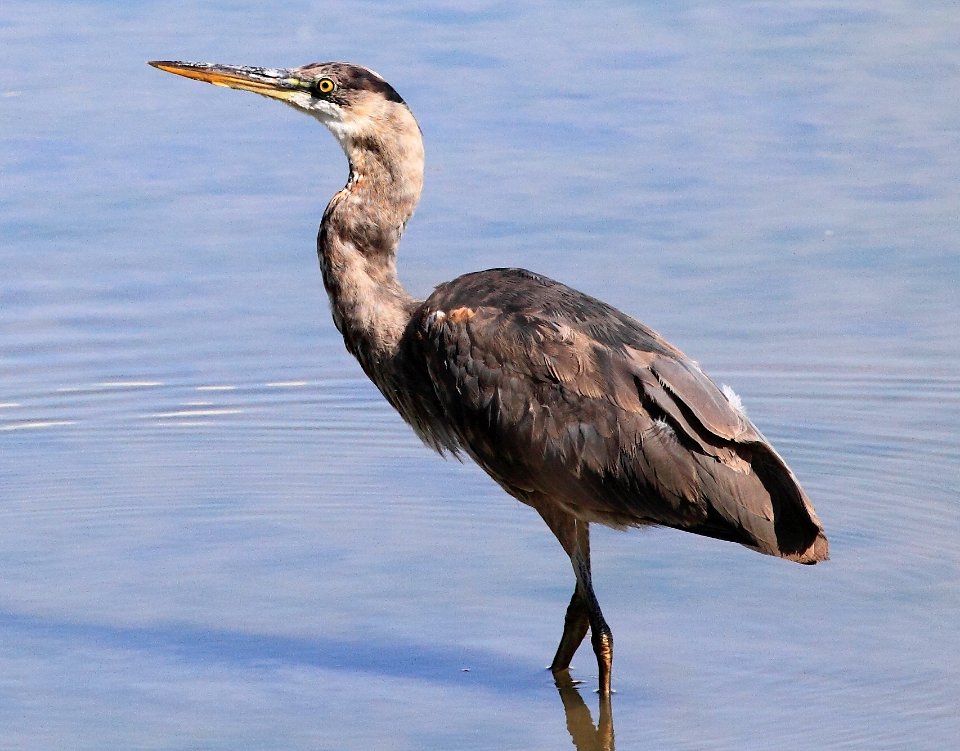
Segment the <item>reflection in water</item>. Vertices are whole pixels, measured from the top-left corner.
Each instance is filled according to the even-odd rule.
[[[565,713],[567,729],[577,751],[614,751],[614,733],[611,701],[610,696],[600,696],[600,712],[598,725],[594,725],[592,716],[577,687],[579,682],[573,680],[568,671],[564,671],[556,676],[556,683]]]

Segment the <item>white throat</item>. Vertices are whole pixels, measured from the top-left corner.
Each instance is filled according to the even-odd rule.
[[[342,108],[335,104],[325,101],[318,101],[310,108],[309,113],[328,129],[338,142],[346,153],[349,141],[357,131],[356,125],[345,120]]]

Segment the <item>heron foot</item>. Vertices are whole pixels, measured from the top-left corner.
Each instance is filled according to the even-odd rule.
[[[596,628],[591,627],[591,642],[597,659],[599,676],[599,684],[598,691],[602,697],[609,697],[611,693],[611,684],[613,653],[613,639],[611,631],[602,618]]]

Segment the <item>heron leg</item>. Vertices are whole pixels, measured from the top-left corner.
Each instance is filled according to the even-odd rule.
[[[589,630],[593,649],[597,659],[599,675],[599,692],[602,697],[609,697],[611,690],[611,677],[613,646],[612,633],[602,614],[598,601],[592,587],[590,562],[589,524],[549,504],[534,505],[569,556],[576,576],[576,586],[566,611],[563,633],[550,669],[556,675],[568,670],[571,660]]]
[[[586,597],[578,580],[566,612],[562,637],[549,669],[556,675],[569,669],[571,660],[585,637],[590,625],[589,612],[586,606]],[[542,517],[572,561],[578,546],[577,533],[579,522],[573,516],[559,508],[549,500],[541,499],[530,499],[529,501]],[[541,503],[535,502],[545,500]]]
[[[576,651],[584,639],[589,628],[589,615],[584,603],[583,595],[578,584],[573,593],[565,615],[563,634],[550,668],[554,674],[567,670]]]
[[[612,632],[604,618],[592,586],[589,543],[589,526],[587,522],[576,520],[576,545],[571,560],[577,580],[577,589],[574,595],[579,595],[582,605],[586,612],[591,634],[591,641],[598,665],[599,679],[599,692],[602,697],[609,697],[611,692],[611,680],[613,653],[613,641]]]

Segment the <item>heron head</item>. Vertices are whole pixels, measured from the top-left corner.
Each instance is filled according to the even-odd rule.
[[[339,62],[312,63],[298,68],[285,69],[171,61],[151,61],[149,65],[168,72],[220,86],[248,91],[279,100],[314,117],[328,128],[348,152],[351,141],[359,137],[381,136],[390,131],[405,131],[413,124],[419,136],[419,129],[410,111],[395,89],[378,74],[363,66]]]

